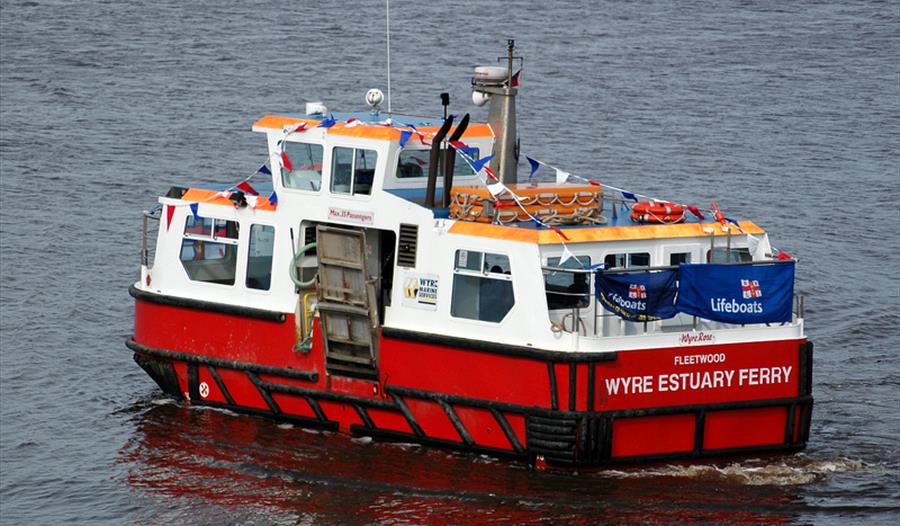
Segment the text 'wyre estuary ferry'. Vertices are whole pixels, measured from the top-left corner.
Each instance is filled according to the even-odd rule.
[[[490,105],[487,123],[449,116],[429,118],[381,112],[382,93],[369,90],[369,112],[332,114],[320,103],[307,104],[305,115],[264,115],[252,128],[266,136],[269,157],[256,173],[228,188],[171,188],[145,216],[141,277],[129,290],[136,301],[134,336],[127,343],[136,361],[166,393],[190,402],[366,436],[456,448],[544,465],[579,466],[802,449],[807,442],[811,415],[812,344],[805,338],[802,297],[794,294],[795,259],[771,246],[766,232],[752,221],[728,218],[714,203],[710,209],[649,197],[571,174],[542,161],[526,157],[532,176],[540,170],[555,175],[555,183],[519,183],[515,100],[520,85],[512,40],[503,67],[477,67],[472,82],[474,103]],[[154,250],[148,243],[151,220],[159,226]]]

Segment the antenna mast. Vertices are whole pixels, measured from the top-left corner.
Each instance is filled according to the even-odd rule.
[[[391,66],[390,55],[391,51],[390,46],[390,0],[386,0],[386,18],[387,52],[387,98],[388,114],[392,114],[391,97]]]

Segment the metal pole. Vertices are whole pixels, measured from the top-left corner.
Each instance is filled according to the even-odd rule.
[[[391,59],[390,36],[390,0],[386,0],[386,18],[387,52],[387,92],[388,114],[392,114],[391,97]]]
[[[143,230],[142,241],[141,264],[144,266],[148,266],[149,261],[148,248],[148,219],[147,215],[143,215]]]

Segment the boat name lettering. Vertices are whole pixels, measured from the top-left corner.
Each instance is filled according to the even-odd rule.
[[[681,365],[708,364],[717,363],[723,363],[726,361],[726,357],[725,353],[715,353],[712,354],[678,355],[674,357],[674,365]]]
[[[700,331],[702,332],[683,332],[679,338],[680,345],[691,345],[701,343],[715,343],[715,334]],[[678,357],[676,357],[676,362],[677,364]]]
[[[620,395],[646,394],[660,392],[692,391],[738,387],[784,384],[791,381],[792,366],[774,366],[770,367],[749,368],[662,374],[655,377],[651,375],[616,377],[604,379],[607,394],[611,396]]]
[[[374,223],[374,212],[353,210],[330,207],[328,213],[329,219],[333,219],[349,221],[370,225]]]

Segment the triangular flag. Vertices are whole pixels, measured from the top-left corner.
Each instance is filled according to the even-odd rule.
[[[450,141],[450,145],[455,149],[470,158],[474,158],[474,157],[478,152],[477,148],[467,146],[466,144],[460,141]]]
[[[552,230],[565,240],[568,241],[569,239],[563,232],[562,230],[557,227],[553,226],[548,227]]]
[[[519,86],[520,84],[520,75],[522,71],[521,69],[515,73],[512,77],[510,85],[510,87],[515,88]]]
[[[359,121],[359,119],[355,118],[351,118],[346,121],[346,122],[345,126],[349,128],[350,127],[354,127],[362,123]]]
[[[271,195],[269,197],[269,203],[274,206],[277,206],[278,200],[277,195],[275,191],[273,191]]]
[[[174,215],[175,207],[170,205],[166,205],[166,215],[167,221],[166,219],[167,226],[166,230],[168,231]]]
[[[193,217],[196,221],[201,219],[201,218],[198,213],[198,209],[199,203],[192,203],[189,205],[193,215]]]
[[[562,184],[566,182],[570,174],[570,173],[564,171],[557,168],[556,171],[556,184]]]
[[[532,180],[531,179],[535,173],[539,170],[540,166],[540,162],[527,156],[526,157],[526,158],[530,164],[531,168],[531,172],[529,176],[529,180]]]
[[[492,195],[495,196],[499,195],[503,193],[507,190],[506,186],[501,182],[498,182],[493,184],[487,185],[487,188]]]
[[[281,154],[282,164],[284,168],[290,172],[293,171],[293,166],[286,152],[282,150]]]
[[[259,194],[249,183],[248,181],[244,181],[235,186],[236,188],[241,190],[248,194],[255,196],[258,196]]]
[[[634,194],[630,192],[622,191],[622,194],[623,198],[632,200],[639,203],[639,199]]]
[[[258,203],[258,196],[256,195],[246,195],[245,198],[248,204],[251,209],[255,209],[257,207]]]
[[[412,135],[412,131],[404,130],[400,132],[399,145],[400,149],[403,149],[408,141]]]
[[[743,232],[743,230],[737,220],[730,218],[726,217],[725,220],[735,225],[739,231]]]
[[[787,251],[780,250],[777,256],[779,260],[789,260],[793,259],[791,255],[786,252]]]
[[[576,259],[573,253],[569,250],[567,245],[563,244],[563,252],[559,261],[558,266],[561,267],[564,263],[570,259]]]
[[[495,181],[499,181],[494,172],[490,167],[486,166],[484,166],[484,170],[487,175],[493,180]]]
[[[266,164],[263,164],[257,171],[257,173],[262,173],[268,175],[272,175],[272,174],[270,170]]]
[[[329,128],[333,126],[336,122],[336,121],[333,116],[333,114],[330,114],[328,118],[324,119],[319,123],[317,127],[322,128]]]
[[[472,166],[473,170],[477,173],[481,171],[485,166],[496,154],[492,154],[490,155],[479,159],[472,162]]]
[[[691,213],[699,219],[701,220],[705,219],[703,215],[700,211],[697,206],[692,205],[688,205],[687,208]]]

